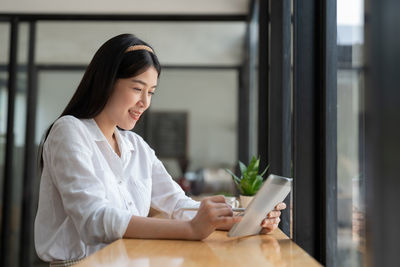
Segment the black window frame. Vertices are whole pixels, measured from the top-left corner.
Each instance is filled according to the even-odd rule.
[[[398,70],[398,65],[400,61],[400,37],[399,33],[400,17],[398,13],[400,2],[395,0],[367,0],[365,4],[365,25],[364,29],[365,43],[365,153],[366,189],[366,266],[398,266],[400,227],[400,216],[398,204],[400,200],[400,181],[399,177],[400,169],[400,126],[399,122],[400,106],[400,76]]]

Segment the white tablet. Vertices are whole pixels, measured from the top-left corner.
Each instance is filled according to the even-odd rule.
[[[261,223],[268,213],[274,209],[276,205],[284,200],[291,190],[292,186],[292,179],[284,177],[271,174],[264,183],[257,193],[254,198],[246,209],[243,217],[241,221],[232,227],[228,234],[229,237],[234,237],[252,235],[259,234],[262,228]]]

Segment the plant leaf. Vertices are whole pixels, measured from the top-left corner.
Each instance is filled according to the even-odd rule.
[[[248,172],[245,172],[242,177],[244,177],[242,178],[248,180],[249,179],[249,175]]]
[[[257,174],[257,172],[255,171],[251,171],[247,173],[247,177],[249,177],[249,179],[254,179],[254,178]]]
[[[239,179],[240,180],[231,170],[227,169],[224,170],[229,173],[232,177],[234,179]]]
[[[249,163],[247,167],[243,162],[239,161],[239,167],[241,172],[241,176],[240,178],[235,175],[229,170],[227,170],[231,175],[235,183],[238,187],[241,193],[241,194],[250,196],[255,195],[263,183],[263,177],[269,168],[269,164],[265,169],[259,176],[259,171],[260,157],[253,156]]]
[[[249,184],[248,180],[242,179],[241,182],[241,189],[242,189],[244,194],[247,195],[251,195],[252,190],[251,189],[251,184]]]
[[[254,171],[256,171],[258,173],[260,159],[259,158],[255,161],[254,168],[253,166]]]
[[[249,164],[247,169],[250,170],[254,170],[254,169],[257,159],[255,156],[253,156]]]
[[[257,192],[260,188],[263,183],[263,178],[261,176],[257,176],[257,178],[253,184],[253,188],[254,192]]]
[[[236,179],[233,179],[234,182],[239,189],[240,187],[240,181]]]
[[[242,175],[244,175],[244,174],[247,170],[247,168],[243,162],[239,161],[239,165]]]
[[[237,186],[239,187],[240,185],[240,181],[241,179],[234,174],[231,170],[227,169],[224,170],[229,173],[232,177],[232,178]]]
[[[262,177],[263,177],[266,172],[269,168],[270,165],[268,164],[264,171],[259,175]]]
[[[249,187],[245,187],[244,190],[245,195],[244,193],[244,195],[248,196],[252,196],[255,195],[256,192],[252,189],[254,188],[252,188],[248,186]]]

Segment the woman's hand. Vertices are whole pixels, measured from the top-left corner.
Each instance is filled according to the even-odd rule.
[[[263,228],[260,233],[262,234],[266,234],[271,232],[277,228],[280,221],[281,210],[283,210],[286,208],[286,204],[282,202],[276,206],[274,210],[269,213],[268,214],[266,218],[262,221],[261,226]]]
[[[230,229],[233,225],[241,220],[241,216],[233,216],[232,207],[225,202],[224,196],[213,196],[205,198],[201,202],[200,207],[196,215],[190,222],[191,227],[193,235],[193,239],[200,240],[205,238],[211,234],[214,230],[219,229]]]

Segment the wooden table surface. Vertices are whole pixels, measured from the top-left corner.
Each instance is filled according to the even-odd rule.
[[[257,266],[322,266],[316,261],[278,229],[272,233],[267,235],[260,235],[238,238],[231,238],[227,237],[227,232],[221,231],[215,231],[206,239],[202,241],[162,240],[128,239],[123,239],[116,241],[99,251],[93,254],[75,266],[116,266],[120,267],[127,266],[160,266],[164,267],[181,266],[224,266],[228,267],[237,266],[246,266],[250,267]]]

